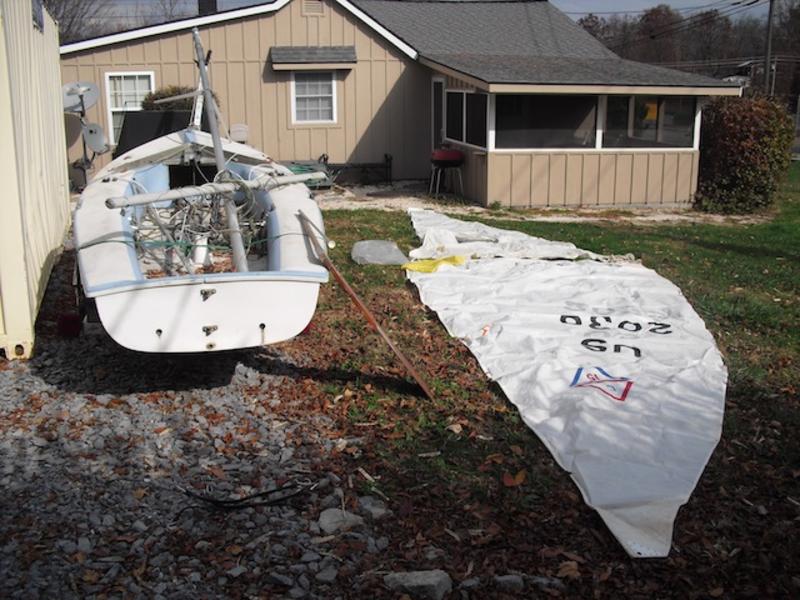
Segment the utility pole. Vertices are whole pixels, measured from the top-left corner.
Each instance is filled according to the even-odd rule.
[[[765,94],[770,94],[770,89],[771,57],[772,49],[773,21],[775,2],[775,0],[770,0],[767,28],[767,33],[764,68],[764,90]]]

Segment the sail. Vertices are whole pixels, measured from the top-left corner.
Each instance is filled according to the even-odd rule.
[[[676,285],[635,261],[597,255],[563,242],[554,242],[480,224],[463,222],[430,211],[412,210],[410,216],[423,245],[409,254],[415,259],[460,255],[469,258],[463,266],[446,265],[433,273],[408,271],[408,278],[418,287],[422,301],[436,312],[449,333],[468,346],[488,376],[497,382],[521,415],[575,482],[588,505],[595,508],[628,553],[634,557],[663,557],[669,554],[674,520],[679,508],[687,502],[720,438],[728,373],[711,334]]]

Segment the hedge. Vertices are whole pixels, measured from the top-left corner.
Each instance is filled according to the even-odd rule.
[[[732,213],[747,213],[768,207],[773,201],[774,195],[790,164],[794,130],[793,123],[783,105],[764,97],[735,98],[726,97],[715,100],[704,109],[701,133],[699,183],[696,201],[698,207],[709,212]]]
[[[184,110],[193,110],[194,98],[190,97],[161,104],[156,104],[155,101],[157,100],[194,92],[197,88],[186,86],[169,85],[158,89],[148,94],[142,101],[142,110],[153,111]],[[212,92],[216,102],[219,108],[219,100],[216,94]]]

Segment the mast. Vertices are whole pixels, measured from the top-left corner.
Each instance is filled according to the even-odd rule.
[[[203,107],[208,120],[209,127],[213,142],[215,159],[218,175],[226,171],[226,162],[224,156],[217,118],[217,107],[209,83],[206,61],[198,29],[194,27],[192,31],[194,41],[197,63],[199,68],[201,85],[203,92]],[[246,255],[235,203],[231,195],[226,195],[222,199],[230,232],[229,236],[233,254],[233,264],[237,272],[248,272],[249,268],[247,264]]]

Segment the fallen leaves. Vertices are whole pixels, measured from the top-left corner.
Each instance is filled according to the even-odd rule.
[[[521,486],[525,482],[527,474],[525,469],[522,469],[514,475],[508,472],[504,473],[502,481],[504,486],[509,488]]]
[[[223,469],[217,466],[206,467],[206,471],[215,477],[219,479],[225,479],[226,475]]]
[[[557,577],[562,578],[575,579],[579,579],[581,575],[577,561],[571,560],[560,563],[557,573]]]

